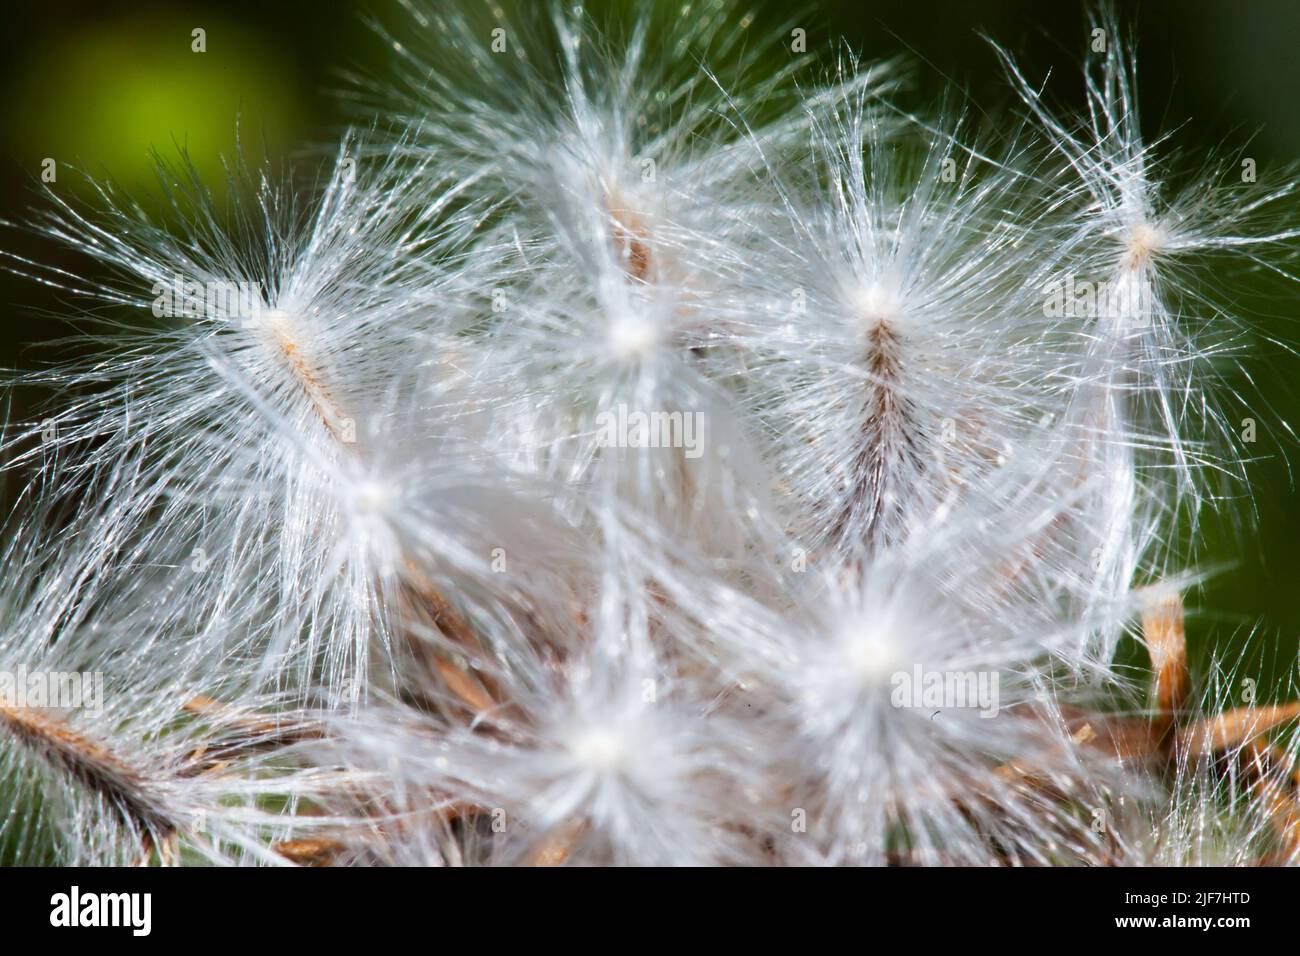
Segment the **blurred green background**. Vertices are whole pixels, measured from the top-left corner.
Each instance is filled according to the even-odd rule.
[[[34,202],[43,158],[59,161],[59,190],[77,188],[69,164],[114,177],[127,186],[153,182],[151,148],[170,154],[182,143],[203,171],[219,179],[219,156],[234,147],[237,118],[247,152],[289,162],[310,155],[310,145],[328,142],[349,119],[335,95],[346,67],[382,75],[385,49],[363,22],[368,12],[397,23],[404,17],[394,0],[361,2],[140,0],[116,6],[93,0],[9,0],[1,40],[0,219],[22,223]],[[1298,458],[1286,422],[1300,420],[1300,360],[1265,338],[1300,343],[1296,292],[1261,278],[1232,289],[1257,324],[1256,343],[1223,392],[1233,421],[1252,416],[1259,425],[1248,487],[1236,489],[1238,499],[1209,515],[1198,538],[1198,565],[1218,571],[1189,602],[1196,609],[1188,630],[1200,655],[1214,642],[1240,644],[1254,631],[1263,637],[1244,673],[1259,673],[1266,686],[1295,671],[1300,619],[1300,513],[1286,457]],[[1300,157],[1300,59],[1293,48],[1300,33],[1300,4],[1292,0],[1154,0],[1120,7],[1140,37],[1140,92],[1147,135],[1178,126],[1177,144],[1194,152],[1219,146],[1235,151],[1248,139],[1262,175]],[[1083,3],[1018,0],[960,3],[935,0],[816,0],[800,3],[754,2],[754,31],[795,18],[808,29],[809,50],[830,60],[840,37],[870,58],[908,52],[918,65],[912,103],[934,103],[954,84],[992,117],[1012,103],[1000,69],[979,33],[983,30],[1016,53],[1031,78],[1052,70],[1052,92],[1064,105],[1082,105],[1078,65],[1087,36]],[[27,370],[53,357],[45,342],[69,331],[55,316],[72,311],[57,295],[29,281],[1,274],[0,299],[4,304],[0,365]],[[4,231],[3,249],[59,266],[65,253],[17,229]],[[24,390],[12,397],[10,421],[30,419],[47,396]],[[191,52],[194,29],[205,30],[206,52]],[[586,4],[598,18],[611,3]]]

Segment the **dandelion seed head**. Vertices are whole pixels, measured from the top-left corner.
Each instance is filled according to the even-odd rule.
[[[579,6],[557,3],[463,10],[409,0],[406,27],[382,28],[393,71],[356,89],[368,134],[346,137],[313,186],[231,158],[230,208],[218,207],[187,161],[161,164],[171,216],[99,183],[100,210],[53,193],[38,229],[96,262],[93,280],[8,254],[9,265],[79,299],[96,355],[29,378],[56,389],[64,406],[3,445],[34,476],[0,543],[0,668],[113,666],[117,692],[101,713],[40,714],[0,701],[1,844],[29,858],[39,829],[72,862],[133,862],[145,842],[217,862],[437,865],[1025,864],[1297,860],[1294,706],[1245,708],[1224,691],[1187,706],[1182,521],[1209,497],[1205,475],[1241,471],[1205,365],[1229,354],[1239,323],[1213,301],[1201,267],[1223,252],[1286,276],[1293,183],[1216,186],[1228,166],[1176,190],[1166,139],[1142,139],[1131,42],[1103,10],[1109,44],[1084,62],[1085,114],[1063,118],[1000,49],[1021,104],[992,123],[915,110],[901,89],[902,68],[844,56],[826,76],[733,0],[673,8],[641,3],[615,30]],[[247,303],[164,308],[171,292],[237,283],[252,287]],[[1114,653],[1139,620],[1156,674],[1154,695]],[[1097,833],[1088,813],[1117,817]]]
[[[625,768],[629,756],[625,742],[616,732],[606,729],[595,729],[581,732],[572,743],[571,750],[576,759],[594,772],[600,774],[618,773]]]
[[[626,362],[642,360],[651,354],[660,343],[662,334],[659,324],[644,315],[625,315],[616,318],[610,322],[608,334],[609,346],[615,358]]]
[[[862,621],[855,624],[845,639],[847,661],[853,675],[866,687],[874,687],[887,683],[890,676],[897,670],[904,659],[901,646],[894,634],[873,621]]]
[[[361,513],[369,515],[382,515],[391,507],[393,500],[392,490],[382,482],[369,477],[357,485],[354,499],[357,507]]]
[[[881,283],[873,282],[854,290],[853,308],[861,320],[865,333],[870,336],[879,334],[882,330],[887,329],[893,332],[904,319],[905,313],[901,298],[893,291]]]

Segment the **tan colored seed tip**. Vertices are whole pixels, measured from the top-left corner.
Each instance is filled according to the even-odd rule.
[[[1165,247],[1166,237],[1160,229],[1145,222],[1140,222],[1134,226],[1130,233],[1127,244],[1127,257],[1126,264],[1128,268],[1135,269],[1149,262],[1153,255],[1160,252]]]
[[[1178,590],[1162,585],[1148,590],[1142,616],[1142,629],[1155,677],[1155,720],[1158,734],[1162,736],[1174,723],[1177,715],[1185,706],[1190,690],[1190,675],[1188,669],[1183,605]]]

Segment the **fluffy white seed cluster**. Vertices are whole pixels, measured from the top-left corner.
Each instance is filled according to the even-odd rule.
[[[311,191],[238,161],[215,196],[182,160],[161,166],[164,194],[140,203],[103,184],[88,208],[52,193],[37,228],[88,259],[84,275],[9,256],[9,266],[87,302],[73,317],[83,358],[24,378],[55,389],[51,413],[7,442],[8,462],[30,479],[5,534],[0,673],[101,675],[101,699],[67,706],[12,680],[0,695],[0,858],[22,861],[481,864],[1130,864],[1300,862],[1296,705],[1235,700],[1241,673],[1227,660],[1207,688],[1193,688],[1178,594],[1196,557],[1182,530],[1244,459],[1216,406],[1212,363],[1242,332],[1214,290],[1235,262],[1282,271],[1300,229],[1283,218],[1290,183],[1241,180],[1231,162],[1174,191],[1165,146],[1141,138],[1129,40],[1104,11],[1085,33],[1087,113],[1061,116],[999,47],[1020,106],[984,127],[955,110],[920,113],[907,105],[905,62],[864,65],[847,52],[824,74],[794,25],[766,22],[727,2],[640,8],[599,27],[568,5],[482,18],[411,0],[408,22],[378,28],[392,47],[393,74],[354,82],[369,131],[344,138],[323,186]],[[1147,646],[1151,680],[1116,663],[1126,634]]]

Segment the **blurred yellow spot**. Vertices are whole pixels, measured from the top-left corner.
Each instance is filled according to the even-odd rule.
[[[152,149],[173,160],[183,145],[208,184],[222,187],[221,156],[234,154],[237,132],[251,161],[295,148],[301,135],[301,108],[295,65],[256,33],[230,23],[205,18],[203,24],[178,21],[160,23],[152,16],[148,22],[129,18],[62,35],[33,51],[10,93],[8,135],[11,151],[37,176],[46,157],[57,162],[56,188],[79,188],[78,167],[98,176],[109,174],[126,188],[155,183]],[[206,31],[206,52],[193,52],[191,33],[198,26]]]

